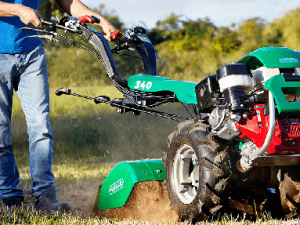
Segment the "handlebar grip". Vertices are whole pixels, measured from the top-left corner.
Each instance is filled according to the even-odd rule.
[[[79,23],[100,23],[100,19],[95,16],[90,16],[87,15],[79,17]]]
[[[112,41],[116,41],[116,40],[119,36],[122,37],[123,37],[123,35],[121,31],[120,30],[116,30],[118,31],[111,32],[111,39]]]

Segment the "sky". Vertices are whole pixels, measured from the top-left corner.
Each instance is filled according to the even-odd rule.
[[[247,19],[258,17],[265,19],[266,22],[272,22],[274,19],[282,17],[290,10],[300,7],[300,0],[80,0],[86,5],[91,8],[98,8],[100,4],[104,4],[107,11],[109,12],[114,10],[124,24],[126,28],[131,28],[138,25],[150,29],[154,28],[157,21],[162,21],[168,17],[172,12],[176,15],[182,15],[181,19],[186,20],[192,20],[203,19],[208,17],[216,27],[229,26],[233,23],[238,24]]]

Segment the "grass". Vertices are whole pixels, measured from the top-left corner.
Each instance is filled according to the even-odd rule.
[[[42,212],[38,212],[32,208],[28,207],[27,208],[11,209],[6,209],[0,206],[0,223],[3,224],[45,224],[45,225],[52,224],[83,224],[90,225],[111,224],[125,225],[130,224],[132,225],[137,224],[171,224],[164,221],[154,222],[148,222],[131,219],[128,219],[120,221],[116,219],[109,220],[104,218],[103,219],[87,217],[81,217],[76,214],[72,213],[64,214],[46,214]],[[198,222],[197,225],[204,225],[208,224],[213,225],[223,225],[227,224],[234,225],[279,225],[279,224],[286,225],[294,225],[299,224],[299,220],[292,219],[287,221],[288,220],[258,220],[254,222],[251,222],[244,219],[237,219],[230,216],[223,216],[223,217],[213,221],[207,222]],[[185,225],[190,224],[187,222],[181,222],[176,224]]]
[[[87,100],[70,96],[64,96],[58,97],[54,95],[54,90],[51,90],[51,111],[50,116],[52,131],[54,138],[54,159],[55,163],[65,162],[65,160],[78,160],[86,158],[90,159],[95,157],[101,162],[117,162],[123,160],[131,160],[145,158],[162,157],[166,149],[166,144],[165,140],[167,136],[174,128],[177,123],[160,118],[147,115],[133,116],[132,113],[121,114],[116,112],[117,108],[113,108],[107,105],[97,105],[92,101]],[[27,137],[25,120],[17,97],[14,101],[12,128],[12,143],[16,150],[15,151],[17,162],[21,167],[27,156]],[[116,89],[113,87],[98,88],[77,88],[72,91],[89,96],[106,95],[113,97],[122,97],[116,93]]]

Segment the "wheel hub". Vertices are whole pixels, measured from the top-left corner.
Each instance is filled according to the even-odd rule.
[[[173,188],[175,189],[175,192],[182,203],[186,204],[190,204],[194,199],[196,197],[199,185],[199,167],[197,158],[196,154],[194,150],[190,145],[184,144],[178,150],[175,156],[173,165],[174,175],[172,180],[173,184]]]

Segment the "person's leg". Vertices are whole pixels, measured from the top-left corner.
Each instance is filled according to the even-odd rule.
[[[6,54],[0,54],[0,120],[0,197],[6,205],[10,205],[15,203],[13,201],[16,196],[18,200],[23,200],[24,198],[22,190],[17,188],[17,184],[19,183],[19,175],[11,145],[10,141],[11,131],[11,119],[12,107],[13,85],[13,78],[18,72],[16,66],[16,60],[14,55]],[[16,203],[17,205],[20,203]]]
[[[55,188],[53,184],[55,180],[52,170],[53,143],[49,121],[49,96],[48,77],[44,53],[42,47],[39,48],[25,54],[18,54],[18,60],[19,70],[21,70],[22,74],[19,78],[17,88],[16,86],[16,91],[20,99],[23,111],[25,115],[27,126],[27,131],[29,138],[30,164],[31,176],[33,183],[31,191],[32,196],[37,197],[41,195],[45,191],[55,193]]]
[[[31,175],[33,183],[31,191],[31,195],[37,199],[36,206],[39,209],[44,209],[48,211],[55,211],[68,210],[69,206],[57,202],[56,197],[56,192],[54,184],[55,179],[52,172],[53,150],[53,142],[49,120],[49,91],[48,76],[45,57],[45,53],[43,47],[39,47],[28,53],[25,58],[20,58],[20,69],[22,72],[18,82],[18,86],[16,87],[26,119],[27,125],[27,130],[29,137],[30,163]],[[45,199],[46,195],[46,200],[41,201],[41,199]]]

